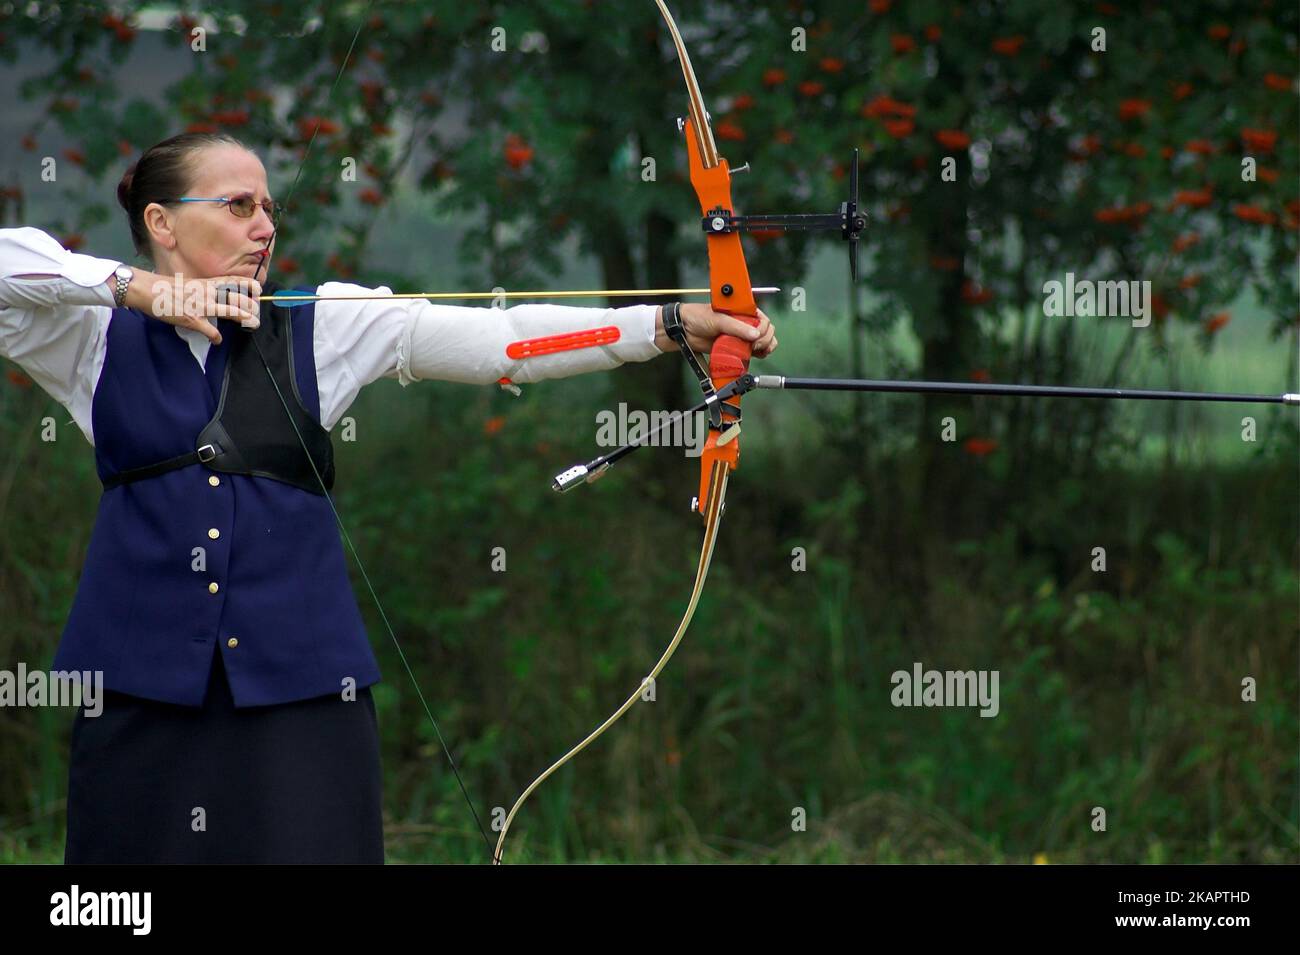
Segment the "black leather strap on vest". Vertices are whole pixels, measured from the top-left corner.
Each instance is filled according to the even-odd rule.
[[[105,490],[127,483],[157,476],[167,472],[211,460],[222,450],[212,446],[205,446],[196,451],[177,456],[155,464],[118,473],[104,481],[103,486]]]
[[[122,471],[103,482],[105,490],[200,462],[213,471],[273,478],[319,495],[324,493],[312,467],[313,460],[328,490],[334,486],[333,450],[328,431],[304,407],[295,376],[291,311],[281,306],[262,303],[260,328],[251,332],[226,323],[232,339],[216,413],[197,437],[195,451],[144,467]],[[254,345],[254,335],[281,393],[286,396],[293,422],[280,413],[280,400]],[[270,282],[263,284],[263,295],[273,295],[280,287]],[[304,454],[294,426],[311,452],[311,462]]]

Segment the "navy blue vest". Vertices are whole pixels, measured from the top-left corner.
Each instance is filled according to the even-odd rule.
[[[144,698],[193,706],[202,705],[217,645],[237,707],[275,704],[341,692],[350,678],[358,689],[381,679],[349,581],[339,533],[327,498],[272,478],[216,472],[198,463],[106,490],[102,496],[77,593],[53,666],[57,670],[102,670],[105,688]],[[203,370],[174,327],[133,309],[114,309],[108,329],[106,359],[93,398],[92,419],[97,467],[101,479],[193,451],[199,434],[216,413],[232,340],[244,332],[231,322],[222,322],[223,343],[210,348]],[[293,367],[304,410],[320,421],[313,343],[314,303],[279,313],[292,316]],[[285,416],[278,402],[265,414]]]

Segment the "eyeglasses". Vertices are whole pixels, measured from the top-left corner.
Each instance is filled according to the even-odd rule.
[[[284,206],[279,203],[269,199],[259,203],[255,202],[252,195],[247,194],[236,197],[207,198],[181,197],[174,201],[183,202],[218,202],[226,204],[235,217],[248,218],[252,216],[256,207],[260,205],[274,224],[284,212]]]

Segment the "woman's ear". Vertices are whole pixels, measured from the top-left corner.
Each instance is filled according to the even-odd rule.
[[[143,221],[149,235],[160,247],[170,251],[177,243],[174,232],[172,214],[164,207],[157,203],[150,203],[143,212]]]

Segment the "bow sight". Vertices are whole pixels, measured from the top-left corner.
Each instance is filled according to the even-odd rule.
[[[780,214],[735,216],[730,209],[713,208],[702,219],[703,231],[708,235],[720,235],[736,232],[759,233],[777,231],[822,231],[839,230],[842,238],[849,244],[849,264],[852,282],[857,282],[857,255],[859,238],[866,225],[866,216],[859,208],[858,148],[854,148],[849,169],[849,197],[840,206],[839,213],[823,214]],[[749,171],[749,163],[729,170],[732,175]],[[679,120],[679,128],[684,124],[685,120]]]

